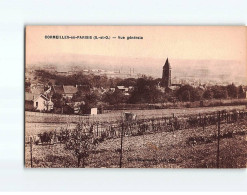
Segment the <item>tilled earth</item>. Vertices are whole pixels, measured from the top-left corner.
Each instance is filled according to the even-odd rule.
[[[217,125],[207,126],[204,130],[201,128],[195,128],[180,130],[173,132],[163,132],[152,134],[147,134],[138,136],[124,137],[123,140],[123,150],[122,167],[127,168],[217,168]],[[236,123],[225,124],[221,124],[220,154],[219,168],[246,168],[247,162],[247,139],[246,134],[247,120],[243,120]],[[77,159],[68,151],[64,150],[64,145],[61,144],[43,146],[39,145],[33,145],[33,167],[77,167]],[[120,151],[120,138],[106,140],[98,145],[95,151],[91,153],[88,159],[86,159],[86,167],[108,168],[119,167]],[[30,167],[30,148],[27,144],[25,148],[26,167]]]

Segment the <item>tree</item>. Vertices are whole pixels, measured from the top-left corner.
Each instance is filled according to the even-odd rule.
[[[135,86],[137,82],[135,78],[128,78],[126,79],[125,79],[121,81],[116,85],[120,86],[124,86],[127,87],[131,86]]]
[[[234,84],[230,84],[232,85],[229,85],[226,87],[228,94],[229,97],[233,98],[237,98],[238,94],[238,89]]]
[[[95,144],[93,141],[93,134],[91,130],[88,132],[83,131],[83,124],[77,124],[76,128],[71,131],[70,134],[69,138],[66,140],[65,145],[65,149],[71,151],[71,152],[77,159],[77,167],[80,167],[81,165],[81,159],[82,161],[82,167],[85,167],[86,163],[85,161],[86,159],[95,148]]]
[[[85,95],[85,99],[84,100],[86,104],[90,104],[93,108],[93,106],[97,106],[97,103],[101,98],[100,94],[98,92],[94,91],[95,92],[91,92]]]
[[[244,98],[244,91],[242,86],[240,85],[238,88],[238,97],[240,98]]]
[[[216,86],[218,85],[211,87],[211,91],[213,92],[213,98],[218,99],[223,99],[227,98],[228,94],[226,87],[222,86]]]
[[[54,93],[52,97],[52,100],[54,104],[54,107],[61,108],[63,104],[62,97],[62,95],[58,93]]]
[[[125,103],[127,100],[126,96],[119,90],[115,90],[112,94],[112,92],[108,92],[104,94],[103,101],[104,101],[110,104],[111,105],[122,103]]]
[[[82,91],[78,90],[80,91],[75,92],[77,93],[73,95],[72,100],[74,102],[79,102],[83,101],[84,98],[83,95]]]
[[[180,98],[182,101],[191,101],[191,95],[189,90],[185,90],[183,91],[182,92]]]
[[[29,81],[25,81],[25,92],[29,92],[30,90],[31,83]]]
[[[201,100],[202,94],[203,94],[203,90],[199,88],[195,88],[189,85],[185,85],[183,86],[176,91],[176,95],[179,100],[182,101],[197,101]]]
[[[202,98],[203,94],[203,90],[200,88],[194,88],[194,90],[192,92],[192,101],[200,101]]]
[[[212,91],[209,89],[207,89],[203,94],[203,98],[208,100],[213,98],[213,94],[214,95]]]
[[[83,103],[80,107],[80,111],[81,110],[83,114],[87,114],[90,113],[91,108],[96,107],[97,107],[97,105],[101,98],[100,94],[96,92],[91,92],[87,94],[86,94],[83,101],[86,103],[84,105]]]
[[[147,77],[143,76],[142,78],[137,79],[137,82],[135,87],[134,85],[134,89],[130,96],[129,103],[154,103],[163,102],[165,98],[164,95],[164,93],[160,91],[157,87],[157,84],[155,79],[154,81],[151,77]]]

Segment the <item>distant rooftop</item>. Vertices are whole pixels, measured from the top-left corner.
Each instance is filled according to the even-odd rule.
[[[65,95],[66,94],[74,94],[79,90],[74,86],[66,86],[64,85],[63,87]]]

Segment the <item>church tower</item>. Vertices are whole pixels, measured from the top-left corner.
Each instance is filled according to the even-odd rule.
[[[161,85],[162,86],[166,88],[171,86],[171,69],[170,64],[168,60],[168,58],[167,58],[164,66],[163,67],[163,71]]]

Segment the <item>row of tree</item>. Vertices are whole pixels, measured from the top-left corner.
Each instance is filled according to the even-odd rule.
[[[206,89],[196,88],[193,87],[189,85],[182,86],[181,88],[176,91],[176,95],[180,101],[197,101],[205,99],[207,100],[214,99],[218,99],[237,98],[244,98],[244,91],[242,86],[237,87],[233,84],[225,86],[220,86],[214,85],[216,86],[207,87]]]
[[[88,74],[86,75],[80,72],[72,75],[66,75],[68,76],[62,75],[60,75],[45,71],[46,70],[36,70],[35,73],[36,79],[37,79],[42,83],[50,83],[51,85],[50,81],[52,80],[56,81],[53,83],[56,85],[87,85],[92,88],[94,87],[97,88],[108,88],[116,86],[116,84],[122,81],[122,79],[118,78],[108,78],[108,77],[104,75],[98,76],[100,75]]]
[[[139,78],[134,86],[134,90],[127,97],[123,95],[123,93],[116,91],[113,93],[109,92],[105,94],[105,99],[103,100],[110,104],[125,103],[129,103],[133,104],[138,103],[158,103],[169,102],[180,101],[187,102],[191,101],[191,102],[203,100],[217,99],[238,98],[244,98],[245,93],[242,86],[237,87],[233,84],[225,86],[217,86],[217,85],[205,88],[195,87],[189,86],[191,85],[186,85],[179,87],[175,90],[166,91],[162,91],[159,87],[157,82],[159,82],[158,80],[154,80],[150,78]]]
[[[217,86],[217,85],[204,88],[198,87],[193,87],[189,85],[186,85],[179,87],[175,90],[170,90],[166,91],[159,86],[161,79],[153,79],[152,77],[148,77],[144,76],[136,79],[134,78],[121,79],[119,78],[109,78],[105,76],[97,76],[92,74],[88,75],[85,75],[81,73],[75,74],[71,76],[61,76],[57,75],[41,70],[36,72],[36,75],[47,82],[51,79],[55,80],[55,84],[68,85],[88,85],[91,89],[104,88],[108,92],[100,93],[96,90],[86,93],[80,90],[76,93],[72,99],[73,102],[85,101],[84,109],[96,106],[106,103],[111,105],[115,105],[121,103],[141,104],[142,103],[158,103],[179,101],[183,101],[185,102],[190,101],[194,101],[216,99],[239,98],[244,98],[244,91],[242,86],[237,87],[233,84],[225,86]],[[133,90],[127,95],[123,93],[120,90],[116,90],[113,92],[107,89],[114,88],[120,85],[127,87],[133,87]],[[54,102],[54,106],[61,107],[62,101],[62,97],[58,94],[54,94],[53,97]]]

